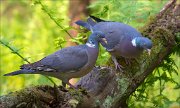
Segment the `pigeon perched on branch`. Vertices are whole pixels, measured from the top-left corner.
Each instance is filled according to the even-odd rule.
[[[105,42],[105,34],[101,32],[97,31],[95,31],[90,35],[86,44],[82,45],[75,46],[64,48],[50,55],[49,55],[38,61],[30,64],[25,64],[20,67],[20,70],[15,71],[11,73],[6,74],[3,76],[11,76],[21,74],[40,74],[54,77],[62,80],[63,84],[64,87],[67,83],[70,87],[75,88],[74,86],[69,83],[69,80],[72,78],[82,77],[91,71],[95,64],[98,56],[99,48],[98,50],[99,46],[98,45],[100,40],[103,39],[104,39]]]
[[[151,40],[147,38],[142,36],[136,29],[126,24],[121,23],[117,22],[110,21],[106,21],[93,16],[89,16],[91,17],[87,19],[87,22],[85,22],[80,20],[76,22],[76,24],[84,27],[89,30],[94,31],[92,32],[99,31],[105,33],[105,37],[107,40],[107,44],[105,44],[102,40],[101,43],[112,56],[112,59],[114,62],[117,70],[118,67],[121,71],[123,66],[121,66],[117,61],[116,57],[120,57],[121,56],[126,58],[124,59],[130,58],[134,58],[138,56],[145,50],[150,54],[150,53],[152,46],[152,42]]]

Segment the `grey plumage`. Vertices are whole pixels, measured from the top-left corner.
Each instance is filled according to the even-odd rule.
[[[117,63],[116,57],[123,56],[121,57],[130,58],[134,58],[140,55],[144,49],[149,51],[150,50],[152,46],[152,41],[147,38],[143,37],[137,30],[130,26],[129,25],[117,22],[109,21],[102,20],[93,16],[90,16],[91,18],[88,18],[87,22],[81,21],[77,21],[76,24],[77,24],[84,27],[88,29],[90,29],[86,27],[91,27],[92,29],[92,31],[101,31],[106,34],[105,37],[107,41],[107,45],[103,42],[100,43],[107,49],[107,51],[111,53],[112,57],[113,60],[116,66],[117,69],[117,67],[120,69],[123,67]],[[94,23],[93,21],[92,18],[95,20]],[[92,22],[94,24],[91,24]]]
[[[21,74],[41,74],[50,76],[55,77],[62,80],[65,83],[73,87],[69,82],[69,79],[79,77],[81,77],[85,75],[92,70],[92,69],[95,64],[96,60],[98,56],[98,44],[101,38],[104,38],[104,34],[101,32],[95,31],[97,32],[92,33],[87,42],[85,45],[81,45],[64,48],[48,56],[47,56],[40,60],[34,63],[29,64],[25,64],[20,67],[20,70],[10,73],[3,75],[5,76],[9,76]]]

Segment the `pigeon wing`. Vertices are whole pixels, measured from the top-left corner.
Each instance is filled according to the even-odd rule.
[[[75,71],[80,69],[88,62],[88,58],[86,50],[86,46],[84,45],[79,45],[81,46],[76,46],[65,48],[54,53],[44,58],[37,62],[30,64],[26,64],[21,66],[21,69],[27,69],[43,71],[48,72],[54,72],[54,71],[58,72],[62,72]]]

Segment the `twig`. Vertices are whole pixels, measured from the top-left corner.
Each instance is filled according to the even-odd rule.
[[[12,52],[13,53],[17,55],[22,59],[28,63],[30,64],[31,63],[18,52],[20,50],[15,50],[11,45],[10,47],[9,42],[6,42],[8,43],[1,41],[3,40],[0,40],[0,44],[4,45],[5,46],[11,50]],[[53,80],[47,76],[43,75],[44,76],[48,79],[55,85],[57,86]]]
[[[14,50],[13,47],[10,46],[9,43],[6,43],[1,40],[0,39],[0,43],[5,46],[9,48],[12,52],[13,53],[17,55],[22,59],[30,64],[31,63],[18,52],[20,50]]]
[[[68,31],[64,29],[64,27],[60,25],[57,21],[51,14],[47,8],[46,9],[45,5],[42,4],[40,0],[37,0],[39,1],[35,3],[39,3],[42,7],[42,8],[48,15],[58,26],[66,32],[69,36],[69,37],[73,39],[73,37]]]

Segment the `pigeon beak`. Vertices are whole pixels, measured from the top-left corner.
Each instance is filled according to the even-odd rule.
[[[107,45],[107,41],[106,38],[102,38],[102,39]]]
[[[149,57],[151,53],[151,49],[147,49],[147,50]]]

